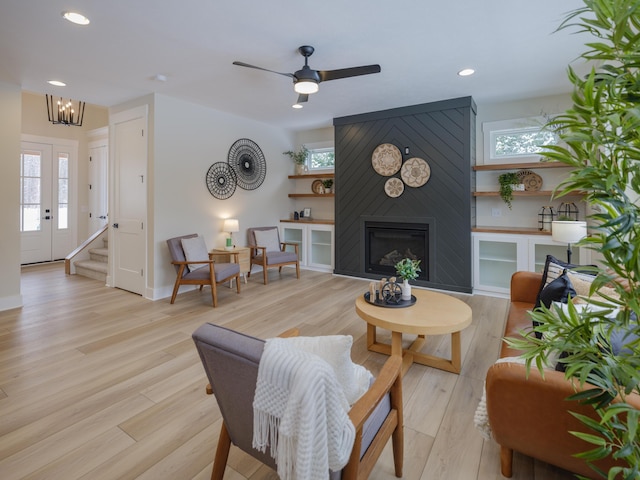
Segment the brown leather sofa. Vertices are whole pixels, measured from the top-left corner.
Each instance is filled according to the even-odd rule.
[[[584,461],[572,455],[588,450],[594,447],[567,432],[571,431],[590,431],[568,412],[572,411],[595,417],[592,407],[566,401],[567,397],[575,392],[571,382],[564,378],[564,372],[546,371],[544,380],[534,365],[527,379],[524,365],[516,363],[496,363],[488,371],[486,379],[487,411],[493,437],[500,446],[501,471],[503,476],[511,478],[513,450],[590,478],[600,478]],[[505,337],[520,337],[520,331],[531,329],[532,323],[527,311],[533,308],[542,279],[542,274],[522,271],[514,274],[511,280],[511,302],[504,334]],[[499,357],[517,357],[520,352],[503,343]],[[632,404],[640,410],[640,396],[627,399]],[[597,466],[607,471],[612,464],[608,462],[600,462]]]

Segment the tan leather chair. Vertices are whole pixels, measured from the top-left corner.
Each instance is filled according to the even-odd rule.
[[[264,284],[268,284],[268,279],[267,268],[278,267],[280,273],[284,265],[295,265],[297,278],[300,279],[300,273],[298,243],[291,243],[281,242],[277,226],[269,227],[256,227],[247,229],[248,241],[248,245],[251,251],[251,265],[258,265],[262,267]],[[294,252],[286,250],[287,246],[293,246]],[[266,237],[270,237],[268,242],[263,240],[263,244],[259,241]],[[250,278],[251,272],[248,275]]]
[[[207,388],[207,393],[214,393],[223,418],[211,479],[222,480],[231,444],[272,468],[277,469],[275,461],[268,452],[264,453],[252,448],[253,430],[253,400],[260,360],[264,346],[264,341],[214,324],[207,323],[198,328],[192,335],[210,384]],[[356,437],[349,461],[341,472],[330,472],[330,478],[347,480],[368,478],[388,440],[392,437],[395,476],[402,477],[403,458],[403,428],[401,370],[402,360],[400,356],[392,356],[385,363],[380,373],[367,391],[350,409],[349,416],[356,429]]]
[[[211,290],[213,306],[217,307],[217,290],[216,286],[229,280],[236,279],[237,293],[239,294],[241,289],[239,280],[240,268],[237,259],[237,253],[230,253],[236,256],[236,263],[215,263],[211,258],[193,259],[187,260],[182,243],[182,239],[189,239],[198,237],[197,233],[173,238],[167,240],[168,249],[172,259],[172,263],[176,269],[177,275],[170,303],[174,304],[180,285],[199,285],[201,291],[205,285],[211,286]],[[188,265],[197,265],[204,264],[204,267],[190,271]]]

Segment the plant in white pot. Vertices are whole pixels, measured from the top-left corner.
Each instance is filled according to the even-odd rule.
[[[291,151],[291,150],[283,152],[283,154],[287,155],[294,161],[295,167],[295,172],[298,176],[306,173],[305,164],[310,151],[303,144],[300,149],[296,151]]]
[[[421,260],[416,260],[408,258],[405,258],[395,264],[396,274],[403,279],[403,284],[401,285],[402,291],[401,300],[411,300],[411,285],[409,284],[409,280],[413,280],[417,278],[421,270],[419,266]]]

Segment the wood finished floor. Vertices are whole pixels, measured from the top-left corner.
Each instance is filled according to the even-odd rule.
[[[4,480],[23,479],[97,480],[150,479],[208,479],[221,420],[214,398],[204,394],[205,377],[190,335],[203,322],[215,322],[265,339],[291,327],[299,327],[302,335],[349,334],[354,337],[353,359],[376,373],[386,357],[366,351],[364,322],[354,312],[354,298],[365,290],[367,282],[304,270],[297,281],[292,271],[270,272],[270,284],[262,286],[259,274],[243,285],[240,296],[228,288],[220,288],[218,308],[212,309],[210,292],[186,291],[170,306],[168,299],[153,302],[83,277],[65,275],[62,263],[22,269],[23,308],[0,313],[0,478]],[[484,296],[454,295],[471,305],[474,323],[462,332],[463,367],[460,376],[414,364],[404,378],[405,432],[404,479],[443,479],[486,480],[500,479],[498,446],[482,438],[473,426],[473,415],[482,391],[486,369],[496,360],[508,301]],[[514,480],[557,480],[574,478],[571,474],[516,453],[514,460]],[[276,479],[276,474],[233,447],[225,480]],[[391,452],[387,447],[370,478],[394,479]],[[425,351],[447,356],[450,348],[448,337],[429,337]]]

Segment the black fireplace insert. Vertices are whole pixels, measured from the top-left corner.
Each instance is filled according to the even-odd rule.
[[[419,280],[429,281],[429,225],[417,223],[383,222],[367,222],[365,224],[365,272],[373,274],[378,274],[386,276],[395,276],[395,264],[404,258],[419,259],[421,271],[418,277]]]

